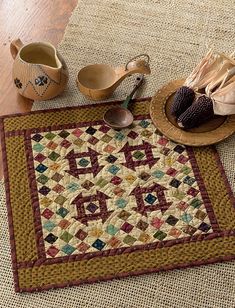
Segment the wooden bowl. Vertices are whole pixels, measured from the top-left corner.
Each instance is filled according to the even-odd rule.
[[[78,74],[77,79],[77,85],[82,94],[88,98],[92,100],[102,100],[107,98],[111,96],[115,89],[114,86],[117,79],[116,74],[114,69],[108,65],[104,64],[95,64],[93,65],[89,65],[81,69]]]
[[[163,134],[170,139],[174,141],[185,145],[196,146],[202,146],[214,144],[219,142],[225,139],[231,135],[235,132],[235,115],[229,116],[216,116],[212,119],[206,123],[198,127],[188,130],[182,130],[177,124],[176,119],[172,116],[170,111],[173,100],[175,93],[184,83],[184,79],[172,81],[160,89],[152,99],[150,105],[150,114],[153,122],[157,129]]]
[[[125,78],[133,74],[149,74],[151,73],[149,65],[150,57],[146,54],[138,55],[131,59],[122,67],[113,68],[112,66],[105,64],[97,64],[89,65],[81,69],[78,73],[76,82],[79,89],[82,94],[86,97],[91,100],[104,100],[112,96],[112,95],[115,90]],[[143,56],[147,58],[147,60],[137,59]]]

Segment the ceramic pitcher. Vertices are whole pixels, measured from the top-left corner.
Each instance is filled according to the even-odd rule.
[[[13,78],[15,86],[20,94],[23,96],[33,100],[45,100],[50,99],[62,93],[66,86],[68,81],[68,70],[65,62],[54,46],[46,42],[36,42],[23,45],[20,39],[18,39],[11,42],[10,49],[14,61],[13,66]]]

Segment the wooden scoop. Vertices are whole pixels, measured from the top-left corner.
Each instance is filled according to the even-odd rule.
[[[96,64],[87,66],[81,69],[78,74],[77,79],[77,85],[81,93],[86,97],[91,100],[104,100],[112,96],[112,95],[115,90],[126,77],[136,73],[143,74],[150,74],[150,70],[149,63],[150,59],[147,54],[142,54],[130,59],[124,67],[114,68],[106,64]],[[141,58],[145,57],[146,59]]]
[[[136,78],[136,82],[134,87],[132,91],[127,97],[121,106],[114,107],[106,111],[104,115],[104,120],[106,124],[115,129],[120,129],[125,128],[131,125],[134,119],[132,114],[128,108],[129,103],[137,90],[143,83],[144,81],[144,77],[142,74],[141,76]]]

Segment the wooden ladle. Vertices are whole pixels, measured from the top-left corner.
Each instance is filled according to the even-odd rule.
[[[105,64],[99,64],[89,65],[81,69],[78,74],[77,79],[77,85],[81,93],[86,97],[91,100],[104,100],[112,96],[112,95],[115,90],[126,77],[136,73],[143,74],[151,74],[149,63],[150,59],[147,54],[141,54],[131,59],[127,62],[125,66],[117,68],[113,68],[112,66]],[[143,59],[144,56],[147,59]]]
[[[143,83],[144,81],[144,77],[142,74],[141,76],[136,78],[136,82],[132,91],[121,105],[121,106],[114,107],[106,111],[103,118],[106,124],[111,127],[115,129],[120,129],[125,128],[131,125],[134,119],[132,114],[128,108],[129,103],[137,90]]]

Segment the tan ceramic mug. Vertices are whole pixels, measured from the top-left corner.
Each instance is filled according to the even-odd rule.
[[[20,94],[23,96],[33,100],[45,100],[50,99],[62,93],[67,85],[68,79],[68,70],[64,60],[58,53],[54,46],[46,42],[35,42],[24,45],[19,38],[11,42],[10,49],[11,53],[14,60],[12,73],[15,86]]]

